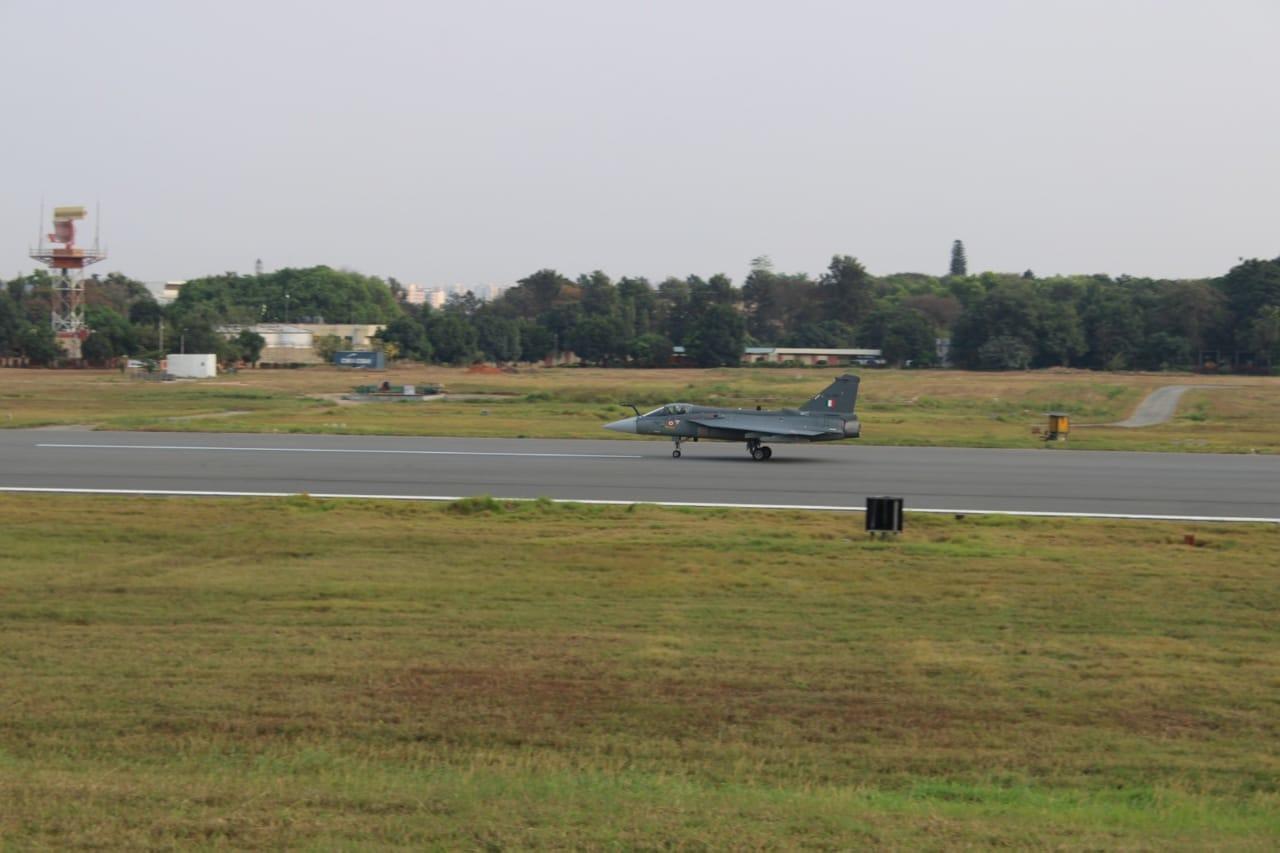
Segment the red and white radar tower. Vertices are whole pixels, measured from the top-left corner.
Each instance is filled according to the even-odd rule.
[[[84,320],[84,267],[102,260],[107,256],[105,251],[99,250],[96,232],[92,249],[75,247],[75,221],[86,218],[87,212],[84,206],[60,206],[53,210],[53,232],[47,235],[48,243],[61,245],[46,245],[43,233],[37,248],[29,253],[31,257],[49,266],[54,273],[54,298],[51,315],[52,328],[67,357],[73,359],[81,359],[81,343],[89,335]]]

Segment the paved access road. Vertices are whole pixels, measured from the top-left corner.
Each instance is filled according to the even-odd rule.
[[[1126,428],[1141,428],[1165,423],[1173,417],[1181,397],[1195,386],[1185,385],[1171,385],[1158,388],[1146,397],[1138,406],[1133,414],[1125,420],[1111,425]],[[1225,387],[1206,385],[1197,387],[1210,389]]]
[[[903,496],[908,509],[969,510],[1280,519],[1280,456],[1065,451],[1060,449],[998,450],[861,446],[854,442],[824,445],[776,445],[773,460],[753,463],[739,444],[686,443],[683,459],[671,459],[669,442],[632,440],[593,441],[175,433],[125,433],[55,430],[0,430],[0,489],[138,490],[147,492],[296,493],[326,495],[450,497],[480,495],[588,500],[743,504],[860,508],[869,494]]]

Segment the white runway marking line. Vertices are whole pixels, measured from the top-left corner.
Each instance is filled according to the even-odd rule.
[[[643,459],[641,455],[567,453],[547,452],[457,451],[429,450],[346,448],[293,448],[173,445],[84,444],[62,443],[38,443],[36,447],[64,449],[115,449],[138,450],[274,452],[309,453],[347,453],[505,457],[577,458],[598,459]]]
[[[266,492],[154,489],[132,489],[0,486],[0,493],[38,493],[197,497],[308,497],[320,499],[344,499],[440,502],[463,500],[464,496],[295,492]],[[1222,523],[1255,523],[1280,524],[1280,518],[1258,517],[1126,513],[1096,513],[1061,511],[1034,511],[969,509],[915,508],[905,507],[906,514],[984,515],[1056,518],[1081,518],[1162,521],[1188,521]],[[774,504],[593,499],[551,498],[551,503],[612,506],[649,505],[666,507],[843,512],[862,513],[866,508],[858,506]],[[498,501],[531,502],[542,498],[514,497],[493,497]]]

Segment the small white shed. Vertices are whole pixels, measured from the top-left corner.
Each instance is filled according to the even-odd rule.
[[[208,378],[217,376],[217,359],[215,354],[168,354],[167,359],[167,365],[166,372],[172,376],[182,378]]]

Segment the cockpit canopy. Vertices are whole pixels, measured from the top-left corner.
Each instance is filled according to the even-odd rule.
[[[676,415],[683,415],[689,413],[692,408],[691,404],[674,403],[662,406],[645,413],[642,417],[652,417]]]

